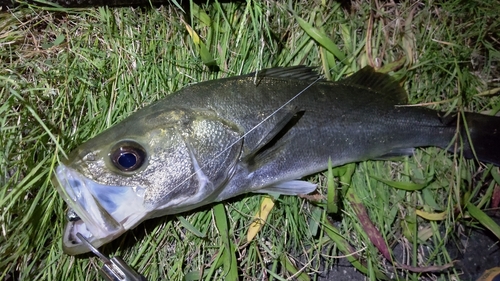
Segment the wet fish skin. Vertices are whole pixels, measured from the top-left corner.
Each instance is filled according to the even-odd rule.
[[[318,77],[311,68],[299,67],[266,69],[258,73],[203,82],[185,88],[152,105],[138,111],[123,121],[80,146],[58,167],[54,181],[64,199],[83,220],[68,223],[63,243],[65,251],[70,254],[78,254],[86,251],[75,237],[76,231],[82,232],[97,246],[107,243],[148,218],[182,212],[249,192],[279,192],[285,194],[309,193],[315,189],[315,185],[296,179],[324,170],[330,157],[334,166],[352,162],[409,154],[414,147],[435,146],[446,148],[456,135],[458,118],[425,108],[397,106],[407,104],[405,91],[390,76],[374,72],[372,68],[366,68],[339,82],[317,81]],[[471,139],[479,160],[500,165],[500,129],[500,118],[466,112]],[[144,163],[135,171],[120,171],[112,158],[122,147],[133,150],[139,147],[146,155]],[[457,135],[464,140],[464,156],[472,158],[473,154],[464,130]]]

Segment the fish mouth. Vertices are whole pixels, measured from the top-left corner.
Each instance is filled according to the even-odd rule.
[[[65,253],[71,255],[76,255],[90,252],[90,249],[75,234],[80,233],[96,248],[101,246],[115,239],[128,230],[134,227],[144,220],[149,212],[143,205],[145,189],[138,187],[103,185],[96,182],[84,176],[76,170],[62,164],[57,167],[54,175],[52,181],[59,193],[72,210],[78,216],[69,221],[65,228],[62,246]]]

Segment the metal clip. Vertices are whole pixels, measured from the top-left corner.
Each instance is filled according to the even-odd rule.
[[[147,281],[145,277],[140,274],[133,269],[124,262],[121,257],[117,256],[112,258],[109,258],[97,250],[81,233],[77,233],[76,236],[97,256],[104,262],[104,264],[100,271],[101,276],[107,281]]]

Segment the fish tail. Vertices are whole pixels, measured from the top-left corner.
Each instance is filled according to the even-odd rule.
[[[467,126],[461,130],[462,138],[466,144],[463,152],[465,157],[470,158],[476,158],[482,162],[491,163],[500,166],[500,118],[476,113],[465,113],[465,119],[467,123]]]

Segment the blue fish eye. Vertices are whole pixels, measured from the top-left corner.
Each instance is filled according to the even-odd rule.
[[[122,153],[118,158],[118,162],[122,168],[129,169],[134,166],[137,162],[137,157],[135,154],[128,152],[124,152],[126,153]]]
[[[131,172],[141,168],[145,161],[146,157],[146,153],[143,147],[139,144],[135,142],[129,141],[124,141],[116,144],[113,148],[110,155],[112,162],[119,170],[127,172]]]

